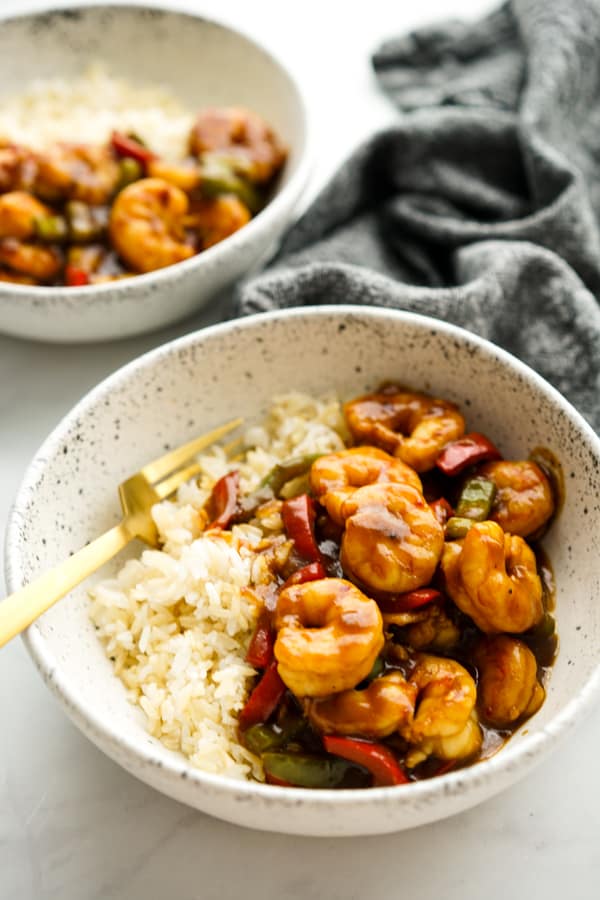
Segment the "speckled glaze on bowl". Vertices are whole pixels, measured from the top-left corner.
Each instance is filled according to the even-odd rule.
[[[263,414],[273,394],[293,388],[317,394],[333,390],[346,398],[390,378],[450,398],[464,408],[470,428],[490,433],[508,457],[523,457],[535,446],[548,446],[564,464],[566,502],[544,543],[554,567],[557,586],[557,619],[561,645],[544,706],[495,757],[472,767],[409,786],[358,791],[309,791],[238,782],[197,771],[145,732],[141,713],[126,701],[123,685],[113,674],[89,620],[86,588],[81,586],[29,629],[25,641],[38,669],[71,718],[92,741],[133,774],[164,793],[215,816],[253,828],[311,835],[355,835],[391,832],[437,820],[475,805],[527,774],[587,714],[600,692],[600,442],[584,421],[554,389],[516,359],[467,332],[415,314],[354,307],[325,307],[256,316],[212,327],[156,349],[115,373],[86,396],[51,434],[29,468],[11,515],[6,544],[8,587],[13,591],[118,521],[117,483],[153,456],[233,416],[244,415],[249,422]]]
[[[232,28],[192,15],[154,7],[102,5],[41,12],[0,21],[0,98],[18,93],[31,79],[79,77],[91,61],[103,63],[109,73],[139,85],[161,84],[193,111],[205,105],[243,105],[263,115],[287,144],[291,152],[271,201],[248,225],[217,245],[182,263],[123,281],[80,288],[32,287],[0,283],[0,332],[50,342],[87,342],[121,338],[157,329],[195,312],[227,286],[263,261],[273,250],[292,217],[310,170],[309,129],[307,111],[298,85],[282,64],[258,44]]]

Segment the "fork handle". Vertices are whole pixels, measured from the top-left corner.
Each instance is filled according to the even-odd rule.
[[[134,537],[122,522],[75,553],[67,560],[17,591],[0,603],[0,648],[21,632],[55,603],[124,548]]]

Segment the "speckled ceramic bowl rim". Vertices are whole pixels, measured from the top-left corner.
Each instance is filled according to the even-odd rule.
[[[443,778],[411,783],[400,791],[391,787],[372,788],[368,790],[329,790],[309,791],[299,788],[282,788],[254,782],[245,782],[203,772],[174,757],[166,763],[155,755],[150,745],[113,732],[79,701],[76,687],[66,681],[56,667],[35,622],[23,636],[24,642],[43,679],[81,730],[102,747],[112,746],[120,751],[119,758],[130,771],[139,770],[140,764],[168,772],[174,779],[186,779],[201,786],[245,798],[261,796],[286,808],[300,804],[321,808],[333,804],[359,806],[378,804],[389,806],[409,799],[426,802],[442,795],[470,794],[510,768],[528,770],[532,758],[543,751],[547,752],[589,712],[600,697],[600,662],[584,686],[540,732],[521,736],[518,744],[510,742],[499,754],[470,767],[447,773]],[[20,542],[18,522],[49,458],[56,454],[71,426],[108,392],[127,381],[134,372],[159,365],[165,359],[190,346],[216,335],[236,334],[257,322],[333,316],[393,320],[446,335],[449,339],[482,352],[530,383],[550,400],[585,436],[593,452],[600,460],[600,440],[583,418],[557,391],[529,367],[499,347],[461,328],[415,313],[347,305],[291,309],[254,315],[209,327],[160,346],[127,364],[101,382],[80,400],[44,442],[26,472],[10,514],[5,543],[6,580],[10,592],[22,586],[19,546]]]
[[[163,287],[171,280],[192,271],[200,265],[219,261],[220,258],[234,253],[245,244],[269,231],[271,222],[284,212],[286,207],[295,205],[312,171],[314,159],[314,131],[311,124],[311,116],[300,83],[280,58],[242,30],[213,17],[209,17],[175,6],[167,8],[159,4],[130,2],[126,4],[94,3],[83,6],[45,7],[22,15],[4,16],[0,13],[0,24],[24,22],[49,13],[60,14],[71,11],[114,10],[117,15],[122,12],[148,10],[169,16],[186,17],[197,22],[203,22],[240,37],[281,70],[295,92],[301,113],[304,136],[304,147],[299,157],[297,167],[290,180],[281,187],[263,209],[242,228],[219,243],[186,260],[148,273],[135,275],[133,279],[86,286],[78,288],[62,286],[50,287],[0,283],[0,298],[4,295],[28,296],[38,299],[59,300],[67,297],[83,306],[93,304],[99,295],[113,293],[121,288],[129,292],[137,285]]]

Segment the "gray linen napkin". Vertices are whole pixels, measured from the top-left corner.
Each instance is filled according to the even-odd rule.
[[[446,23],[387,42],[374,56],[373,63],[381,85],[401,112],[397,125],[375,135],[353,153],[288,235],[269,268],[243,285],[236,300],[236,315],[302,305],[351,303],[408,309],[461,325],[510,350],[549,380],[600,430],[600,226],[600,0],[516,0],[476,24]]]

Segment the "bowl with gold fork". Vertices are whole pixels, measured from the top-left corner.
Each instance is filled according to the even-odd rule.
[[[599,508],[592,498],[600,494],[600,440],[567,401],[530,369],[498,348],[461,329],[411,313],[348,306],[292,309],[220,324],[159,347],[113,374],[82,399],[57,427],[32,461],[13,506],[6,537],[6,566],[9,598],[0,605],[0,633],[6,640],[34,620],[25,633],[26,646],[47,685],[76,725],[100,748],[132,774],[171,797],[213,815],[249,827],[309,835],[353,835],[391,832],[444,818],[485,800],[529,773],[588,714],[600,694]],[[348,398],[393,380],[445,397],[466,410],[472,430],[493,436],[508,459],[523,459],[533,447],[546,447],[560,462],[567,477],[560,510],[542,543],[554,573],[559,650],[547,682],[545,702],[496,754],[442,775],[401,785],[313,790],[263,783],[241,751],[219,764],[208,688],[212,669],[197,653],[199,637],[190,633],[201,603],[213,615],[214,631],[203,636],[212,646],[221,634],[229,651],[237,639],[228,617],[232,595],[243,619],[249,557],[244,555],[258,529],[250,524],[239,540],[241,561],[233,552],[236,538],[224,530],[217,559],[221,580],[236,580],[237,590],[215,592],[198,544],[207,524],[215,526],[227,505],[227,486],[238,433],[254,448],[254,466],[267,466],[263,421],[275,396],[287,395],[289,415],[297,419],[306,397],[318,398],[319,436],[331,425],[330,397]],[[220,509],[207,507],[196,456],[198,452],[224,494]],[[162,681],[166,656],[151,657],[156,637],[179,649],[168,664],[167,688]],[[181,717],[195,717],[194,747],[189,744],[192,727],[175,728]],[[228,691],[223,668],[218,667],[220,699]],[[128,602],[139,604],[125,627]],[[248,674],[242,659],[235,664],[242,680]],[[185,511],[174,519],[175,495]],[[183,585],[182,569],[192,573]]]

